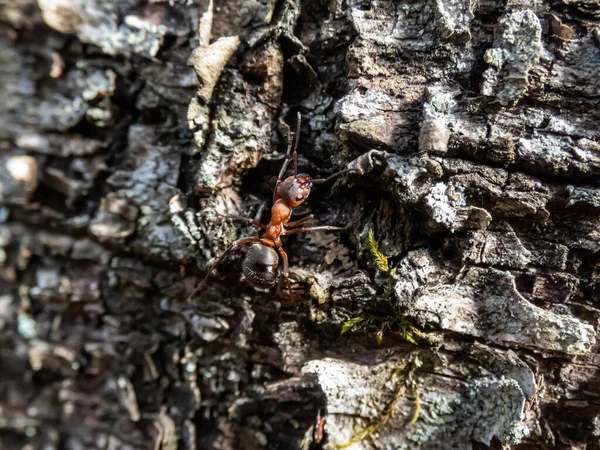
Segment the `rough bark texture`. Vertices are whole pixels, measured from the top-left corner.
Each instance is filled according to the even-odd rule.
[[[324,0],[220,0],[214,5],[194,0],[0,0],[2,114],[0,146],[0,449],[17,449],[444,449],[513,448],[600,449],[600,350],[596,340],[600,294],[600,3],[592,0]],[[313,189],[310,199],[296,213],[314,213],[322,224],[348,226],[348,231],[286,237],[294,278],[304,289],[301,300],[290,306],[276,292],[258,293],[240,278],[240,255],[230,257],[202,291],[188,298],[209,264],[231,241],[254,231],[216,214],[238,214],[267,219],[273,188],[296,110],[303,113],[300,167],[315,177],[326,176],[372,150],[373,169],[362,176],[352,174]]]

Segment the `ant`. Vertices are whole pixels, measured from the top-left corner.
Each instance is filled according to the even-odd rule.
[[[228,218],[241,220],[265,230],[261,237],[255,236],[239,239],[231,244],[210,268],[204,278],[189,297],[191,297],[203,287],[211,274],[230,252],[242,246],[249,246],[242,264],[242,271],[247,281],[256,288],[267,289],[276,284],[280,276],[279,270],[280,257],[283,266],[281,271],[288,292],[291,296],[291,284],[289,278],[288,256],[282,246],[281,236],[321,230],[343,230],[343,227],[331,226],[320,226],[306,227],[302,225],[314,218],[313,213],[299,220],[290,221],[293,209],[304,203],[308,197],[313,186],[319,184],[323,184],[343,174],[351,172],[364,172],[359,168],[353,167],[342,170],[326,178],[314,179],[308,174],[298,173],[298,157],[297,150],[299,142],[301,117],[298,112],[296,129],[294,133],[288,130],[288,144],[284,161],[279,173],[273,192],[273,204],[269,223],[265,225],[259,221],[246,217],[234,215],[224,216]],[[284,179],[282,179],[291,161],[293,165],[294,174]]]

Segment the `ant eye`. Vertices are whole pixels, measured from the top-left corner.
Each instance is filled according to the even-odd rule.
[[[296,197],[296,201],[300,201],[303,200],[304,197],[301,195],[300,195]]]

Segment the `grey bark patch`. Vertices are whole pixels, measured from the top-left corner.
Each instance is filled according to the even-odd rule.
[[[431,322],[443,329],[485,339],[490,342],[501,344],[514,344],[571,354],[582,354],[589,353],[596,341],[594,328],[573,317],[558,315],[532,305],[517,291],[513,276],[506,272],[494,269],[469,268],[462,279],[455,285],[441,285],[428,287],[420,292],[408,303],[403,293],[403,284],[397,284],[398,300],[406,302],[400,305],[407,307],[407,314],[414,318]]]
[[[492,67],[486,70],[483,75],[483,82],[481,88],[482,94],[497,97],[501,102],[506,103],[516,101],[526,93],[528,86],[528,80],[529,72],[533,69],[545,52],[542,41],[542,27],[540,21],[533,11],[529,10],[509,11],[499,20],[494,39],[494,48],[487,50],[484,56],[484,61]]]
[[[590,74],[597,73],[600,68],[600,48],[598,48],[598,38],[594,31],[590,30],[583,38],[575,41],[566,43],[565,50],[561,53],[561,57],[556,59],[555,63],[552,68],[552,76],[549,81],[550,85],[555,89],[574,92],[582,96],[597,96],[600,91],[600,82],[598,77],[590,76]]]
[[[531,253],[521,242],[514,232],[476,231],[468,233],[466,239],[460,241],[459,245],[464,246],[461,250],[461,260],[465,264],[487,265],[491,266],[515,268],[524,268],[530,263]]]
[[[570,207],[574,205],[584,205],[596,210],[596,211],[600,210],[600,188],[592,187],[585,187],[567,186],[568,198],[566,206]]]
[[[0,202],[7,204],[27,204],[31,198],[38,186],[39,166],[37,159],[32,156],[15,154],[0,157]]]
[[[101,241],[112,241],[116,243],[124,243],[125,239],[133,234],[135,230],[135,221],[138,215],[138,208],[132,205],[125,199],[120,198],[111,192],[103,201],[97,214],[90,224],[90,232]]]
[[[471,449],[471,440],[489,445],[494,436],[504,443],[518,443],[530,433],[525,423],[524,409],[526,398],[521,385],[525,386],[531,396],[535,390],[532,372],[516,355],[497,351],[490,351],[496,355],[483,364],[491,369],[493,373],[463,381],[444,375],[446,368],[433,366],[422,372],[417,369],[411,377],[417,387],[413,389],[405,374],[393,375],[406,362],[402,358],[374,364],[363,364],[332,358],[313,360],[306,363],[302,369],[303,373],[315,373],[327,399],[328,418],[324,428],[330,438],[325,448],[339,448],[350,443],[357,449],[383,448],[410,449],[416,447],[429,450],[446,448]],[[409,423],[415,412],[415,391],[419,397],[420,411],[416,423]],[[447,372],[468,371],[468,364],[461,363]],[[419,355],[429,354],[425,351]]]
[[[337,127],[337,133],[343,141],[355,143],[363,147],[368,147],[406,150],[408,142],[406,134],[409,132],[406,117],[401,112],[405,111],[411,107],[410,103],[404,98],[389,94],[382,90],[373,89],[363,93],[355,91],[346,96],[336,104],[335,109],[338,118]]]
[[[438,0],[435,2],[436,14],[436,18],[440,28],[440,33],[443,38],[450,40],[455,40],[460,43],[470,41],[471,37],[470,26],[473,16],[474,3],[469,0]]]
[[[96,0],[92,1],[82,0],[73,1],[57,0],[38,0],[43,19],[49,26],[63,33],[77,35],[80,40],[100,46],[105,53],[113,55],[134,53],[149,57],[155,57],[163,43],[165,36],[169,31],[169,27],[161,23],[153,23],[142,16],[135,14],[126,14],[121,24],[118,19],[122,12],[118,3],[113,3]]]
[[[433,230],[440,229],[447,229],[453,232],[463,229],[485,229],[493,218],[489,212],[482,208],[467,203],[468,196],[463,187],[466,183],[458,176],[451,177],[450,182],[436,181],[434,179],[441,177],[444,171],[435,160],[429,159],[426,155],[416,156],[408,155],[404,156],[388,154],[385,158],[387,165],[383,175],[385,182],[386,190],[390,191],[398,203],[424,208],[429,218],[428,226]],[[457,171],[461,170],[460,166]]]
[[[531,252],[531,265],[535,265],[541,267],[546,267],[559,270],[565,270],[566,268],[568,253],[568,248],[564,245],[554,243],[541,240],[538,240],[534,242],[524,242],[525,247]]]
[[[213,2],[210,0],[207,11],[200,18],[198,34],[200,45],[193,51],[188,60],[188,64],[194,68],[199,86],[196,96],[191,100],[188,110],[187,118],[190,129],[195,130],[194,134],[197,151],[203,148],[210,125],[210,109],[208,105],[211,100],[214,89],[225,66],[241,42],[238,36],[221,37],[211,44],[210,40],[212,32],[213,18]]]
[[[264,63],[276,73],[264,79],[263,83],[257,85],[245,79],[241,73],[235,70],[225,70],[222,76],[222,82],[227,88],[240,93],[223,101],[214,112],[211,131],[205,145],[197,175],[196,191],[209,191],[231,186],[235,177],[239,176],[243,171],[256,166],[261,156],[272,152],[271,140],[275,129],[275,111],[269,104],[261,103],[250,105],[251,100],[266,93],[272,99],[280,100],[280,90],[272,86],[280,85],[280,81],[273,84],[272,76],[281,77],[283,61],[278,44],[269,44],[272,48],[261,56],[269,59]]]

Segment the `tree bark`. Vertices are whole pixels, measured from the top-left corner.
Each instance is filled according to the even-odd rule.
[[[417,0],[279,1],[222,0],[214,4],[195,0],[26,0],[0,3],[2,108],[0,171],[0,449],[448,449],[513,448],[600,449],[600,352],[596,340],[600,291],[600,4],[590,0],[525,1]],[[279,291],[258,292],[239,276],[243,252],[230,255],[199,292],[193,292],[213,261],[236,239],[256,233],[250,226],[221,216],[235,214],[268,221],[272,192],[298,112],[302,113],[299,170],[319,179],[349,166],[366,169],[314,187],[308,200],[294,215],[315,214],[319,224],[343,226],[347,230],[284,237],[298,294],[293,302]]]

